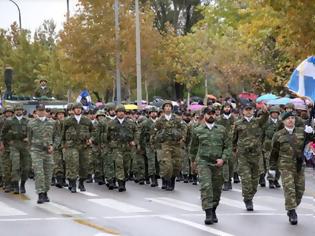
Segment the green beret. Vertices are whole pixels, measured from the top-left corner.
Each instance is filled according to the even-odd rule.
[[[282,121],[283,121],[292,116],[295,117],[295,113],[293,112],[285,112],[282,116]]]

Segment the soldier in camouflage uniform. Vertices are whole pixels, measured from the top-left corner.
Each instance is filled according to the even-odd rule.
[[[260,164],[260,170],[261,174],[260,179],[260,184],[263,188],[265,181],[265,176],[269,167],[270,157],[271,143],[272,138],[275,132],[279,130],[279,126],[281,125],[281,121],[279,119],[280,112],[280,108],[276,106],[272,106],[269,110],[270,115],[266,123],[264,124],[263,129],[263,159],[261,159]],[[267,179],[269,183],[269,188],[273,189],[275,187],[279,188],[281,187],[278,181],[280,177],[280,172],[277,170],[276,178],[274,179],[269,175],[267,175]]]
[[[146,155],[144,156],[147,160],[147,171],[151,181],[151,187],[158,187],[156,164],[156,160],[157,162],[156,155],[156,151],[151,141],[152,141],[152,137],[154,129],[154,126],[157,120],[157,117],[158,113],[157,109],[153,107],[148,111],[149,115],[149,118],[144,121],[141,126],[141,132],[140,137],[144,146]]]
[[[131,147],[134,147],[136,144],[134,140],[135,138],[135,133],[136,129],[134,123],[130,119],[126,118],[126,111],[123,105],[119,105],[116,109],[116,115],[117,115],[115,119],[109,122],[108,127],[108,133],[107,137],[114,161],[115,167],[115,175],[118,182],[119,188],[118,187],[119,192],[126,191],[125,183],[128,176],[130,164],[131,154]]]
[[[175,177],[179,175],[181,170],[182,157],[180,151],[180,143],[183,136],[181,120],[172,113],[173,106],[171,101],[167,101],[163,104],[162,108],[165,114],[161,116],[155,124],[154,131],[155,131],[154,138],[154,142],[161,143],[161,153],[159,161],[160,167],[160,171],[162,178],[162,184],[164,184],[167,191],[173,191],[175,187]]]
[[[30,169],[30,157],[27,144],[27,126],[28,120],[22,115],[24,110],[22,104],[17,104],[14,109],[15,115],[11,118],[6,120],[3,126],[2,131],[3,138],[6,139],[9,144],[10,148],[10,157],[12,165],[11,174],[11,183],[13,187],[15,194],[19,194],[21,189],[21,193],[25,193],[25,183],[28,177]],[[21,186],[18,185],[21,179]]]
[[[63,148],[60,141],[60,146],[55,148],[53,155],[54,159],[54,170],[53,175],[56,179],[56,183],[55,186],[59,188],[61,188],[65,186],[67,186],[65,180],[65,164],[63,154]],[[61,133],[63,129],[63,126],[65,118],[65,111],[62,109],[58,109],[55,114],[56,118],[56,122],[57,130],[60,132],[57,134],[59,137],[60,140],[62,135]]]
[[[235,120],[232,114],[232,105],[227,102],[223,104],[222,108],[222,112],[223,114],[219,117],[217,122],[216,123],[225,127],[227,131],[230,136],[230,139],[232,139],[233,131]],[[223,171],[224,183],[223,191],[227,191],[232,189],[232,184],[231,180],[233,176],[238,174],[234,171],[234,161],[233,157],[230,157],[223,167]]]
[[[262,127],[268,119],[268,114],[266,106],[262,107],[263,113],[260,118],[254,118],[254,104],[249,103],[243,106],[243,113],[244,117],[236,122],[233,135],[233,148],[236,152],[238,157],[239,167],[239,173],[241,177],[242,181],[242,193],[244,200],[245,206],[248,211],[253,211],[253,198],[257,190],[258,183],[259,179],[259,161],[261,157],[262,153]]]
[[[191,128],[191,122],[190,124],[191,118],[191,114],[187,112],[184,112],[182,116],[182,123],[181,121],[183,128],[183,138],[180,146],[181,146],[182,166],[182,171],[183,179],[184,183],[188,183],[190,174],[191,174],[190,169],[189,151],[188,149],[190,141],[191,135],[190,136]]]
[[[2,134],[2,129],[4,124],[6,120],[13,116],[14,112],[14,108],[10,106],[6,106],[4,110],[4,115],[5,116],[1,117],[0,124],[1,135],[0,136],[0,141],[1,161],[0,159],[2,166],[2,173],[4,185],[4,191],[7,193],[12,191],[11,178],[12,160],[11,162],[10,155],[10,148],[8,140]]]
[[[304,145],[309,139],[313,138],[313,130],[309,125],[304,128],[295,126],[295,115],[291,112],[283,113],[282,119],[284,124],[284,128],[274,134],[271,145],[270,164],[270,169],[269,174],[274,177],[277,175],[275,170],[279,169],[281,176],[285,199],[285,206],[289,220],[292,225],[296,225],[298,222],[298,218],[295,210],[301,202],[305,189],[305,180],[303,160],[303,156]]]
[[[35,188],[38,195],[38,199],[37,203],[41,204],[45,202],[49,202],[49,199],[47,193],[50,188],[50,185],[53,172],[53,166],[54,164],[52,155],[54,147],[58,147],[60,143],[60,140],[56,134],[59,131],[54,120],[46,118],[46,113],[44,104],[39,104],[36,109],[38,117],[28,123],[28,141],[30,145],[30,149],[33,167],[35,175]]]
[[[66,177],[69,182],[69,189],[72,193],[76,193],[76,182],[79,175],[79,187],[80,191],[86,191],[84,183],[89,173],[88,172],[89,157],[88,157],[92,141],[91,140],[91,135],[93,128],[92,122],[86,117],[82,115],[83,107],[81,103],[75,103],[73,106],[74,115],[67,118],[64,123],[62,134],[62,138],[64,145],[64,153],[66,165]]]
[[[206,108],[204,111],[205,124],[203,124],[194,129],[191,144],[191,151],[192,156],[197,156],[197,164],[200,181],[200,185],[202,208],[206,213],[205,225],[219,222],[216,215],[216,210],[220,200],[222,186],[224,181],[223,176],[222,167],[227,160],[231,157],[231,136],[224,127],[215,123],[216,118],[215,109]]]
[[[34,97],[41,97],[45,96],[48,97],[52,97],[52,93],[50,88],[48,88],[47,84],[47,80],[43,79],[41,79],[40,82],[40,87],[37,88],[34,95],[36,96]]]

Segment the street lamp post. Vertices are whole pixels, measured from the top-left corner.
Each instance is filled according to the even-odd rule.
[[[139,0],[135,0],[135,4],[136,20],[136,61],[137,79],[137,104],[138,106],[141,105],[142,97],[142,83],[141,64],[141,49],[140,24],[140,19],[139,4]]]
[[[17,7],[19,14],[19,25],[20,31],[22,28],[21,17],[21,13],[20,9],[18,5],[15,1],[11,0],[8,1],[10,1]]]
[[[119,0],[115,0],[114,8],[115,10],[115,28],[116,46],[116,94],[117,104],[120,104],[121,102],[121,87],[120,62],[120,35],[119,16]]]
[[[69,1],[70,0],[67,0],[67,23],[69,20],[70,14]]]

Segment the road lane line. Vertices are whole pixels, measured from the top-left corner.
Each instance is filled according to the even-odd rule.
[[[224,232],[223,231],[212,228],[209,226],[202,225],[197,223],[193,222],[183,219],[177,218],[171,216],[163,215],[165,216],[160,216],[160,218],[167,220],[173,221],[179,223],[193,227],[201,230],[204,231],[211,233],[215,235],[222,236],[233,236],[235,235]]]
[[[130,219],[145,218],[159,217],[161,215],[133,215],[131,216],[105,216],[102,218],[107,219],[113,219],[111,220],[118,219]]]
[[[238,208],[243,209],[245,209],[245,206],[243,202],[242,201],[232,200],[227,198],[221,197],[220,204],[222,204]],[[270,211],[275,211],[275,209],[273,208],[264,206],[257,204],[254,203],[254,208],[255,210]]]
[[[27,215],[26,213],[12,207],[11,207],[8,205],[2,202],[0,202],[0,216],[18,216]]]
[[[200,205],[193,204],[178,200],[170,198],[164,197],[160,197],[156,198],[144,198],[147,200],[157,203],[169,206],[180,209],[188,211],[200,211],[202,210]]]
[[[123,202],[108,198],[107,199],[103,198],[104,199],[88,199],[88,201],[101,205],[107,207],[117,210],[121,212],[128,213],[139,213],[150,212],[150,210],[149,210],[129,204]]]
[[[120,235],[120,233],[118,231],[95,224],[87,220],[83,219],[76,219],[73,221],[79,224],[84,225],[97,230],[103,232],[107,234],[114,235]]]
[[[83,213],[69,208],[65,206],[61,205],[57,203],[51,202],[39,205],[36,206],[42,209],[46,210],[52,213],[60,215],[79,215]]]
[[[217,213],[218,216],[287,216],[287,213],[258,213],[252,212],[254,213]],[[195,213],[197,214],[181,214],[181,216],[203,216],[206,214],[199,214]],[[298,214],[298,216],[304,217],[308,216],[307,217],[311,216],[315,216],[314,214],[313,214],[307,213],[309,214]]]
[[[85,191],[84,192],[80,191],[77,187],[77,193],[78,193],[91,197],[97,197],[100,196],[94,193]],[[65,189],[69,191],[69,188],[67,187],[62,187]]]

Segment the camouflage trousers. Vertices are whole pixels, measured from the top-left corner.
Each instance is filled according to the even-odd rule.
[[[10,145],[10,157],[12,165],[11,174],[11,180],[12,182],[16,182],[21,181],[19,180],[25,181],[29,178],[28,177],[30,170],[30,156],[29,151],[26,147],[26,144],[21,142],[17,142],[16,144],[12,145]]]
[[[111,149],[104,149],[104,152],[102,148],[101,155],[101,156],[104,162],[103,168],[106,180],[111,180],[115,178],[115,165],[113,157],[113,150]]]
[[[159,163],[160,165],[160,172],[161,176],[167,179],[174,177],[179,176],[181,170],[182,164],[182,160],[180,148],[178,143],[163,143],[162,146]]]
[[[9,147],[5,147],[5,149],[0,155],[2,168],[2,172],[3,182],[5,186],[9,186],[11,182],[11,176],[12,162],[10,158],[10,154]]]
[[[90,149],[89,148],[81,147],[75,148],[77,147],[69,147],[64,150],[64,154],[66,169],[66,178],[73,180],[77,179],[78,175],[81,179],[86,179],[88,175],[89,153]]]
[[[113,148],[112,152],[113,156],[114,164],[115,176],[117,180],[121,180],[124,181],[128,175],[130,167],[130,160],[131,162],[130,154],[130,150],[123,148]]]
[[[54,151],[53,155],[54,165],[53,176],[55,177],[59,176],[64,177],[64,164],[63,155],[63,151],[59,149],[58,149]]]
[[[53,156],[52,154],[48,154],[47,152],[37,148],[31,147],[31,152],[32,166],[34,171],[35,177],[35,188],[37,193],[43,193],[47,192],[50,188],[51,180],[53,172],[54,165]]]
[[[222,168],[223,167],[219,168],[210,164],[207,161],[199,159],[197,162],[199,176],[200,186],[201,197],[202,205],[202,209],[205,210],[211,208],[217,207],[219,203],[221,195],[222,187],[224,181],[222,172]]]
[[[223,174],[224,182],[228,182],[233,178],[234,170],[234,161],[231,157],[230,159],[226,161],[222,168],[223,172]]]
[[[270,170],[270,150],[265,150],[263,153],[262,157],[260,159],[259,164],[259,168],[260,174],[266,174],[267,172],[267,180],[274,180],[273,176],[270,176],[268,173],[269,168]],[[280,173],[278,169],[276,169],[276,174],[275,179],[278,180],[280,179]]]
[[[94,155],[96,154],[92,147],[87,147],[88,151],[88,162],[86,168],[87,168],[87,172],[88,174],[92,174],[94,173],[95,163],[96,156]]]
[[[296,167],[292,166],[291,168],[281,169],[280,170],[285,199],[285,206],[286,210],[288,210],[295,209],[301,202],[305,189],[305,179],[304,168],[299,172],[296,171]]]
[[[136,151],[132,153],[133,156],[132,161],[133,159],[132,166],[132,170],[137,180],[144,179],[145,177],[145,162],[144,151],[136,150],[138,151]]]
[[[182,174],[185,175],[190,175],[190,161],[188,152],[185,148],[181,148],[182,164]]]
[[[248,200],[252,200],[257,191],[257,187],[259,182],[259,161],[261,154],[257,153],[254,153],[250,154],[246,154],[238,155],[239,169],[239,175],[241,176],[242,188],[242,195],[244,199],[244,201]]]
[[[156,165],[156,153],[154,149],[149,146],[146,146],[145,150],[146,154],[147,163],[148,167],[147,166],[148,170],[148,176],[152,176],[157,174]]]
[[[102,155],[102,151],[106,152],[104,151],[106,150],[94,147],[92,148],[93,158],[94,171],[95,177],[93,178],[98,179],[104,177],[104,155]]]

